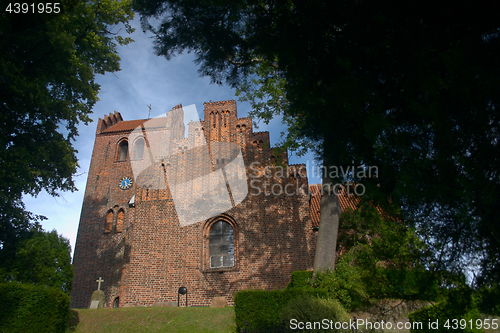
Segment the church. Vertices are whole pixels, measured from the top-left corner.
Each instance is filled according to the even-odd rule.
[[[70,305],[75,308],[89,308],[91,293],[97,289],[97,279],[106,296],[105,307],[161,306],[177,304],[179,287],[187,288],[189,306],[209,306],[215,297],[224,298],[227,304],[232,305],[234,292],[246,289],[278,289],[286,287],[293,271],[312,270],[319,222],[319,201],[318,186],[309,186],[305,165],[288,165],[287,153],[278,153],[270,148],[269,132],[253,132],[251,118],[238,118],[235,100],[204,103],[204,120],[184,123],[186,108],[177,105],[162,118],[124,121],[117,111],[99,119],[81,214],[73,262],[74,274]],[[342,208],[356,206],[348,196],[339,198]]]

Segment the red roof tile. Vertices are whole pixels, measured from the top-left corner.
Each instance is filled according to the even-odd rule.
[[[309,184],[309,189],[311,197],[310,202],[310,206],[311,216],[313,228],[319,227],[320,213],[321,189],[321,184]],[[349,208],[354,210],[358,208],[358,204],[361,202],[361,198],[353,193],[353,189],[351,186],[350,195],[346,191],[338,196],[342,212],[344,212]],[[392,219],[379,207],[377,207],[378,212],[381,214],[384,219]]]
[[[121,121],[113,125],[107,129],[101,132],[102,133],[109,133],[125,131],[129,131],[133,130],[137,127],[142,125],[143,123],[147,121],[146,119],[142,119],[142,120]]]
[[[320,213],[321,189],[321,184],[311,184],[309,186],[310,196],[311,194],[310,204],[311,216],[313,228],[319,227]],[[346,211],[347,208],[356,209],[361,200],[360,197],[351,193],[349,194],[345,191],[338,196],[342,212]]]

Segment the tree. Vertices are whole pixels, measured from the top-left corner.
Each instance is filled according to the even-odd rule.
[[[136,0],[135,6],[142,16],[143,27],[156,33],[156,53],[169,58],[185,50],[195,52],[201,74],[210,76],[216,84],[225,81],[236,87],[247,83],[252,74],[283,81],[287,107],[275,109],[295,124],[293,134],[314,145],[325,166],[377,166],[379,171],[374,179],[350,174],[351,179],[366,185],[370,198],[383,207],[390,201],[402,209],[400,218],[414,225],[437,252],[434,265],[460,270],[464,260],[476,259],[481,268],[481,282],[494,281],[500,277],[500,219],[494,207],[500,199],[500,161],[498,97],[500,93],[500,65],[498,59],[500,48],[499,4],[489,1],[459,3],[450,1],[409,3],[396,3],[384,1],[230,1],[202,1],[174,0],[166,1]],[[161,23],[156,27],[148,23],[148,17],[161,18]],[[270,89],[263,97],[278,102]],[[259,66],[267,66],[259,73]],[[262,93],[258,87],[252,92]]]
[[[22,201],[22,194],[36,195],[43,190],[56,197],[59,191],[76,191],[72,177],[78,165],[72,142],[77,135],[77,126],[80,121],[86,124],[90,121],[89,115],[98,98],[99,85],[95,83],[95,75],[118,71],[120,58],[117,53],[117,45],[125,45],[131,42],[130,38],[121,36],[115,26],[122,25],[127,33],[134,31],[128,22],[133,16],[130,1],[103,0],[95,1],[65,2],[60,5],[60,14],[17,14],[4,12],[0,17],[0,210],[0,265],[13,256],[20,240],[30,235],[29,229],[34,226],[43,218],[26,211]]]
[[[5,280],[11,280],[23,283],[43,285],[57,288],[69,294],[72,285],[73,271],[70,254],[71,250],[69,240],[59,235],[54,230],[50,232],[38,231],[34,231],[31,237],[20,242],[16,251],[15,257],[0,268],[0,279]]]

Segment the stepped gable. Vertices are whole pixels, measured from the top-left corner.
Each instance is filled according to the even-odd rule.
[[[99,118],[98,121],[97,129],[96,133],[98,134],[115,125],[123,121],[123,119],[120,113],[116,111],[113,112],[115,113],[110,113],[109,115],[105,115],[103,118]]]

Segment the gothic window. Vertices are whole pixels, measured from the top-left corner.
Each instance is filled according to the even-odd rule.
[[[137,160],[143,159],[144,147],[144,139],[142,138],[138,138],[140,139],[136,140],[134,148],[134,159]]]
[[[105,224],[105,228],[104,232],[107,233],[111,232],[113,224],[113,221],[114,215],[113,211],[109,211],[106,216]]]
[[[127,140],[123,140],[119,145],[118,156],[118,161],[126,161],[128,152],[128,142]]]
[[[118,213],[117,217],[116,232],[119,233],[123,231],[124,216],[124,212],[122,208]]]
[[[233,227],[226,221],[219,220],[210,227],[209,240],[209,246],[210,268],[234,267],[234,244]]]

